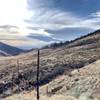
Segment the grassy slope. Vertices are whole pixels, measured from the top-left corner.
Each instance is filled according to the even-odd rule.
[[[52,79],[57,77],[59,75],[64,73],[65,71],[68,74],[70,74],[72,70],[79,68],[80,68],[93,62],[99,59],[100,59],[100,33],[96,34],[96,35],[94,34],[92,35],[78,40],[73,42],[68,45],[64,46],[54,49],[45,49],[41,50],[40,58],[40,77],[41,83],[47,83],[52,80]],[[11,80],[12,72],[15,73],[17,72],[16,62],[17,60],[18,59],[20,63],[19,65],[20,67],[20,71],[25,77],[26,82],[28,80],[33,83],[35,83],[36,75],[36,70],[37,52],[35,51],[31,52],[25,54],[22,54],[18,56],[6,57],[0,57],[0,81],[4,80],[9,81],[7,80]],[[91,41],[89,42],[87,44],[87,41]]]
[[[99,93],[100,95],[100,90],[99,92],[100,86],[100,60],[99,60],[95,62],[86,66],[85,67],[80,69],[78,73],[78,70],[75,70],[71,72],[71,76],[66,75],[66,74],[58,77],[54,80],[52,81],[48,84],[41,87],[40,91],[41,95],[40,96],[40,100],[62,100],[60,99],[65,100],[99,100],[100,98]],[[36,93],[34,90],[30,92],[25,92],[18,94],[8,97],[5,99],[3,100],[20,100],[18,99],[23,100],[36,100]],[[49,94],[51,94],[51,96],[48,96],[46,92],[46,89],[48,85]],[[58,87],[61,87],[62,85],[62,88],[57,90]],[[55,90],[55,92],[51,92],[53,91]]]

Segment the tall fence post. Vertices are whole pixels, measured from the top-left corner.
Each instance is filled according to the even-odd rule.
[[[40,50],[38,48],[38,52],[37,61],[37,100],[41,99],[40,98],[39,91],[39,71],[40,67],[39,69],[40,65]]]
[[[17,59],[17,72],[19,84],[18,85],[18,93],[20,90],[20,85],[19,87],[20,81],[19,76],[20,72],[19,74],[20,67],[19,69],[20,65],[19,64],[19,59]]]

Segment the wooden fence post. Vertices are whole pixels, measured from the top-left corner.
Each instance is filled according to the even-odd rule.
[[[37,100],[41,99],[40,98],[39,91],[39,84],[40,86],[39,79],[39,71],[40,67],[39,69],[40,65],[40,50],[38,49],[37,62]]]
[[[19,84],[18,85],[18,93],[20,90],[20,85],[19,87],[20,82],[19,75],[20,74],[19,71],[19,60],[17,58],[17,72]]]

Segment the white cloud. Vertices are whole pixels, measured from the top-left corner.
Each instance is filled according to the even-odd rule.
[[[2,24],[6,23],[4,24],[11,24],[9,23],[14,24],[19,26],[23,25],[24,27],[24,23],[23,23],[25,18],[30,18],[32,14],[32,13],[28,11],[27,6],[27,0],[0,0],[0,20],[2,23]]]
[[[32,49],[30,48],[36,47],[37,48],[48,44],[48,42],[37,40],[39,39],[31,39],[27,37],[22,37],[18,36],[20,37],[16,36],[7,36],[9,37],[5,37],[4,36],[3,41],[1,37],[0,41],[9,45],[15,46],[21,48],[28,49]],[[12,38],[12,39],[11,40],[11,38]]]
[[[93,18],[84,20],[80,23],[80,27],[82,27],[90,29],[95,30],[100,28],[100,18]]]
[[[19,27],[19,31],[18,29],[19,33],[21,29],[22,31],[26,26],[26,22],[25,24],[24,19],[30,18],[32,14],[32,12],[28,11],[27,6],[27,0],[0,0],[0,26],[5,25],[11,25],[18,26]]]
[[[52,30],[57,30],[62,29],[65,25],[68,26],[73,25],[82,20],[79,20],[81,19],[71,13],[69,12],[64,12],[59,10],[53,9],[55,10],[49,9],[44,9],[46,10],[43,9],[39,10],[39,9],[33,12],[37,13],[36,14],[35,13],[31,19],[31,26],[44,29],[49,30],[47,29]]]
[[[87,29],[97,30],[97,29],[100,29],[100,12],[91,13],[89,16],[87,16],[88,17],[82,20],[82,21],[79,23],[79,27],[87,28]],[[89,17],[89,18],[88,18]]]
[[[94,13],[93,13],[89,16],[94,17],[100,17],[100,12],[96,12]]]

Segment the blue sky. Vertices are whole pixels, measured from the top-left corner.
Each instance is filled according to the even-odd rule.
[[[15,46],[28,49],[35,47],[40,47],[51,43],[60,41],[71,40],[83,35],[88,34],[86,33],[91,32],[100,28],[100,0],[0,0],[0,41]]]

